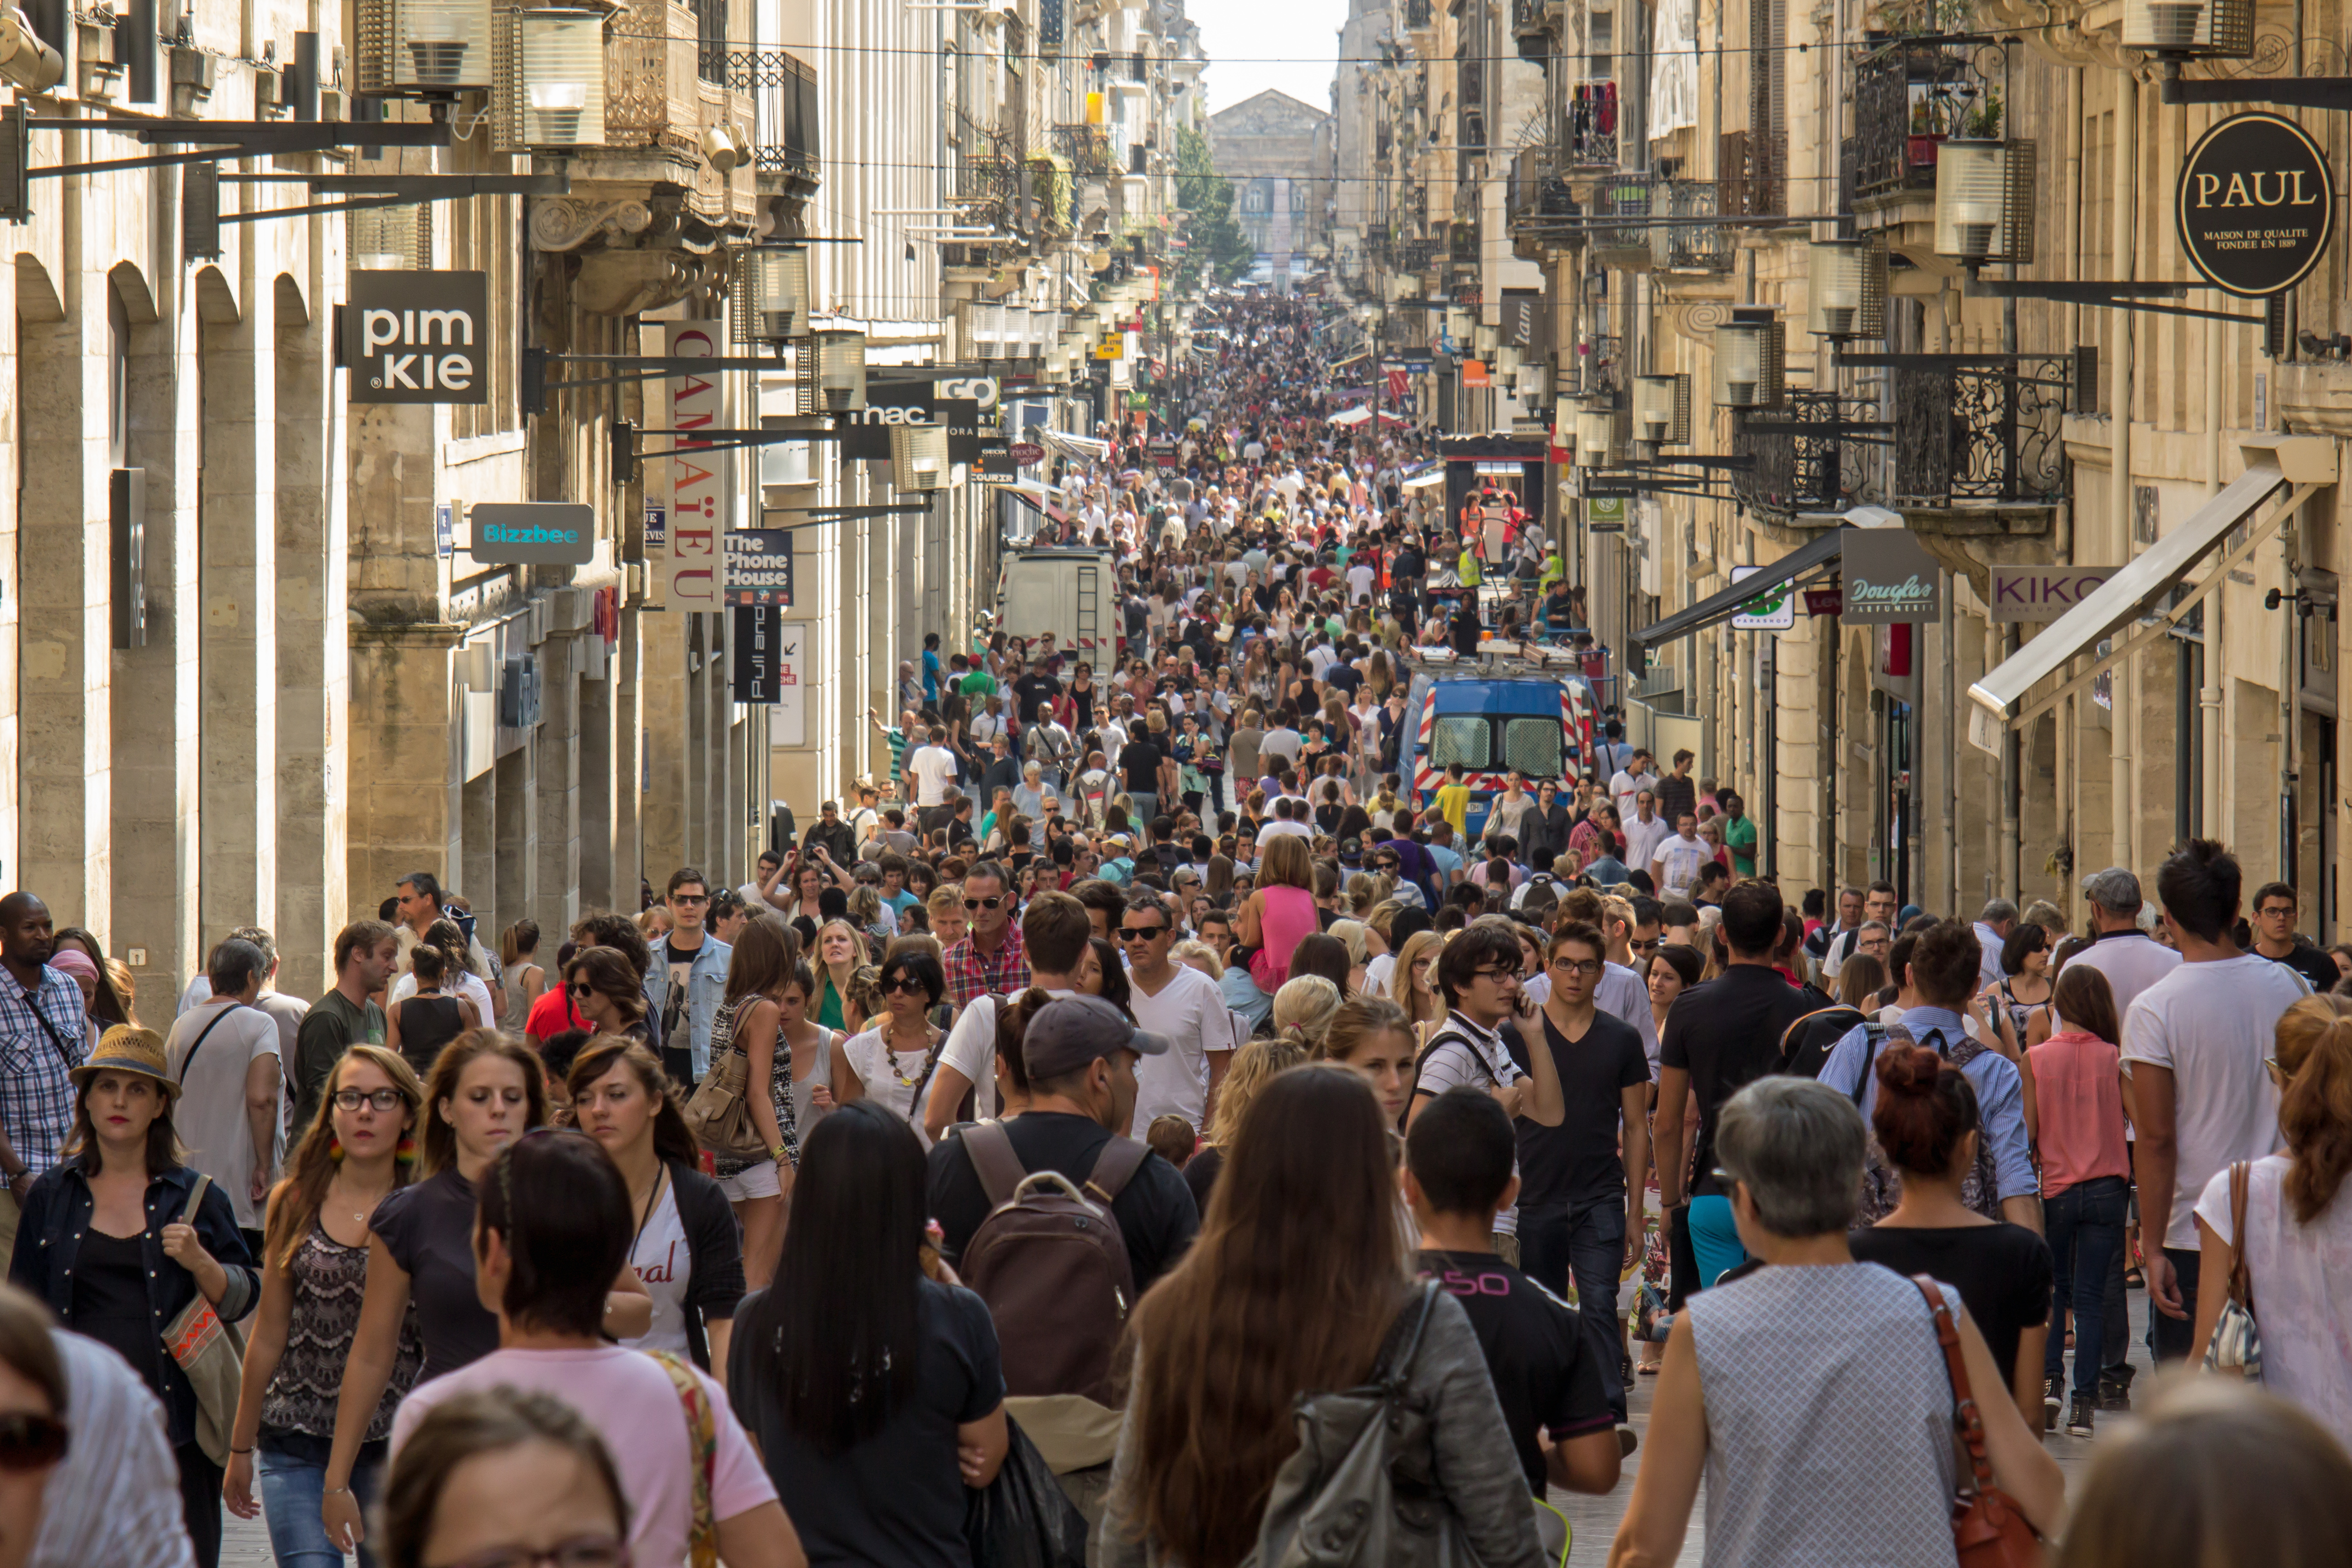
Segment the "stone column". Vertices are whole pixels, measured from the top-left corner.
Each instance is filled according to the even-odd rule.
[[[685,700],[689,614],[674,609],[645,613],[640,620],[643,651],[642,688],[651,695],[644,712],[645,779],[641,842],[644,866],[658,868],[661,877],[685,861],[688,838],[688,705]],[[635,910],[634,888],[625,884],[620,890],[626,900],[619,907]]]
[[[551,594],[550,606],[553,633],[539,650],[542,697],[541,724],[534,735],[535,825],[528,852],[535,863],[536,884],[530,903],[516,913],[529,913],[546,933],[562,933],[579,916],[583,872],[583,773],[585,763],[580,671],[586,639],[595,634],[582,629],[593,596],[583,589],[557,589]]]

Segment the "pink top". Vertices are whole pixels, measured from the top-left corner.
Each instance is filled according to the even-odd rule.
[[[1259,889],[1252,896],[1259,901],[1261,939],[1260,949],[1250,960],[1252,980],[1269,996],[1288,979],[1291,959],[1300,941],[1320,929],[1313,896],[1305,889],[1275,884]]]
[[[578,1411],[608,1447],[632,1508],[631,1544],[636,1562],[649,1566],[677,1564],[686,1559],[693,1516],[693,1454],[685,1408],[669,1373],[650,1354],[614,1346],[572,1350],[503,1349],[416,1387],[399,1405],[389,1443],[395,1457],[430,1408],[451,1394],[507,1385],[549,1394]],[[729,1520],[777,1498],[774,1486],[718,1383],[696,1371],[715,1419],[717,1443],[711,1489],[714,1521]]]
[[[2044,1198],[2081,1183],[2105,1176],[2131,1176],[2120,1089],[2119,1047],[2080,1030],[2069,1030],[2054,1035],[2026,1053],[2034,1091]]]

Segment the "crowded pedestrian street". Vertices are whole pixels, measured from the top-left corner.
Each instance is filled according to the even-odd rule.
[[[2339,454],[2352,376],[2330,236],[2340,79],[2302,73],[2306,17],[2196,5],[1611,7],[1518,0],[615,2],[597,8],[365,0],[329,16],[196,0],[173,14],[0,10],[0,213],[17,235],[0,588],[0,1568],[2352,1568],[2352,921],[2343,907]]]

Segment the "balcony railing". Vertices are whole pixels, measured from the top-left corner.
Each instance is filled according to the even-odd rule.
[[[752,96],[759,141],[755,150],[755,166],[760,172],[814,181],[819,160],[820,100],[814,67],[798,56],[780,48],[770,47],[726,50],[721,68],[726,87]]]
[[[1997,78],[1998,46],[1947,42],[1932,37],[1910,37],[1886,44],[1856,62],[1854,195],[1863,199],[1913,191],[1932,193],[1939,145],[1950,136],[1990,136],[2000,133],[2003,110]]]
[[[1118,172],[1114,167],[1115,150],[1109,127],[1091,124],[1064,124],[1053,126],[1051,132],[1053,150],[1071,163],[1073,174],[1082,178],[1103,178]]]
[[[1733,415],[1732,455],[1754,457],[1754,468],[1732,473],[1734,493],[1743,504],[1760,510],[1783,513],[1840,510],[1860,483],[1866,447],[1836,426],[1876,419],[1874,399],[1790,388],[1782,405],[1749,416]],[[1822,434],[1751,430],[1751,425],[1820,425]]]
[[[1618,165],[1619,94],[1614,81],[1592,81],[1571,85],[1566,103],[1561,147],[1569,168],[1612,169]]]
[[[2005,361],[1989,357],[1983,363],[1945,367],[1895,367],[1890,372],[1895,423],[1895,487],[1896,506],[1949,507],[1974,504],[2052,505],[2064,499],[2065,471],[2059,421],[2069,405],[2077,361],[2070,356]]]
[[[1685,221],[1654,224],[1651,232],[1653,250],[1658,265],[1669,269],[1721,273],[1729,271],[1737,253],[1735,230],[1718,225]],[[1665,181],[1652,194],[1653,216],[1684,220],[1717,216],[1718,190],[1715,183],[1678,179]]]
[[[1433,0],[1405,0],[1405,24],[1408,29],[1424,29],[1433,26]]]

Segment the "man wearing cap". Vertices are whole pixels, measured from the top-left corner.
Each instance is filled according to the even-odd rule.
[[[22,1204],[36,1176],[58,1163],[73,1119],[73,1089],[68,1075],[88,1055],[84,1004],[79,985],[70,976],[47,965],[55,945],[51,918],[46,905],[31,893],[16,891],[0,902],[0,1175],[6,1176],[6,1197],[0,1200],[0,1252],[13,1244]]]
[[[193,1168],[209,1176],[228,1197],[250,1250],[259,1253],[264,1203],[283,1155],[285,1130],[280,1097],[283,1083],[280,1032],[268,1015],[254,1005],[268,967],[266,955],[254,943],[232,937],[215,951],[208,969],[212,994],[176,1019],[164,1043],[169,1071],[184,1091],[174,1119]]]
[[[2100,972],[2108,981],[2118,1021],[2126,1016],[2135,998],[2182,963],[2180,953],[2155,941],[2137,921],[2144,898],[2136,874],[2122,867],[2111,867],[2084,878],[2080,886],[2087,902],[2094,935],[2092,947],[2068,961]]]
[[[1143,1057],[1162,1055],[1170,1048],[1164,1037],[1136,1029],[1116,1007],[1096,996],[1076,995],[1052,1001],[1030,1020],[1022,1045],[1031,1091],[1030,1109],[1002,1124],[1024,1169],[1031,1173],[1053,1171],[1083,1186],[1102,1152],[1132,1115],[1138,1093],[1136,1068]],[[1139,1296],[1180,1258],[1198,1229],[1199,1215],[1191,1192],[1172,1164],[1150,1154],[1110,1205],[1129,1256],[1134,1286]],[[931,1213],[942,1227],[941,1257],[954,1263],[991,1210],[987,1194],[961,1137],[950,1135],[929,1153],[929,1185]]]

